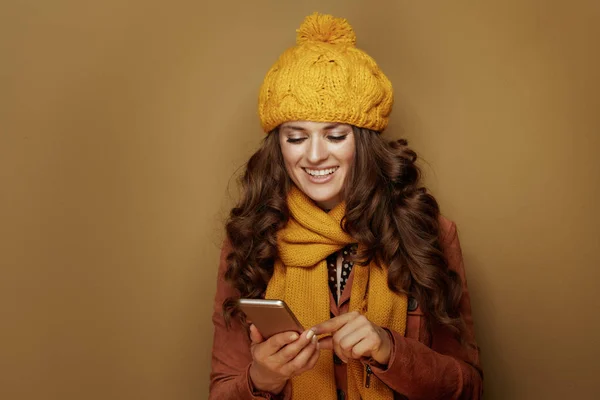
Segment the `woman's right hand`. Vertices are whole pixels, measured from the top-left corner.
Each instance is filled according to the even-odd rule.
[[[277,334],[265,340],[252,323],[250,327],[251,351],[253,359],[249,372],[252,383],[255,390],[279,394],[283,389],[290,378],[313,368],[319,357],[318,339],[312,330],[308,330],[299,335],[295,332],[286,332]]]

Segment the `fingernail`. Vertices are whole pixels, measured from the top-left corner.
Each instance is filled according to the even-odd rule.
[[[312,339],[313,344],[318,344],[318,340],[317,336],[313,336]]]
[[[295,340],[300,336],[296,333],[292,333],[294,334],[290,335],[290,340],[294,341]]]
[[[313,338],[315,332],[313,330],[309,330],[306,336],[306,338],[310,340],[312,338]]]

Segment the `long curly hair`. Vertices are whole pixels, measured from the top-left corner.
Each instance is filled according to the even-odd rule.
[[[360,264],[365,265],[372,261],[389,266],[388,275],[388,287],[395,292],[414,296],[420,303],[429,325],[435,323],[448,327],[460,337],[464,330],[464,324],[458,311],[462,290],[460,276],[449,268],[440,243],[439,208],[436,200],[421,184],[421,172],[416,164],[417,156],[404,139],[387,142],[375,131],[353,127],[356,149],[354,162],[346,179],[343,196],[346,203],[346,214],[341,227],[364,246],[364,251],[356,256]],[[227,258],[228,266],[225,276],[241,298],[261,298],[273,273],[275,259],[278,255],[276,234],[288,222],[289,214],[286,197],[292,183],[285,169],[279,142],[279,134],[276,129],[265,138],[259,150],[249,159],[241,183],[241,197],[238,204],[231,211],[226,227],[226,233],[232,249]],[[228,325],[232,318],[239,318],[245,323],[243,313],[237,308],[237,298],[228,298],[222,303],[225,319]]]

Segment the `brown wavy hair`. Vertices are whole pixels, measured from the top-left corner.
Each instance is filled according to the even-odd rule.
[[[417,156],[404,139],[387,142],[375,131],[353,127],[356,149],[354,162],[346,179],[343,196],[346,203],[346,214],[341,227],[364,246],[364,251],[356,256],[360,264],[365,265],[372,261],[389,266],[388,285],[391,290],[413,296],[419,301],[429,324],[435,323],[448,327],[460,337],[465,327],[458,310],[462,289],[460,276],[450,269],[440,244],[439,207],[436,200],[421,184],[421,172],[416,164]],[[278,255],[276,235],[289,219],[286,196],[292,184],[285,168],[279,142],[279,134],[276,129],[265,138],[260,148],[249,160],[241,180],[241,199],[231,212],[225,229],[232,248],[227,258],[228,266],[225,276],[242,298],[262,298],[273,272],[274,262]],[[239,318],[244,322],[244,317],[236,305],[237,298],[227,298],[223,304],[224,317],[229,325],[231,318]]]

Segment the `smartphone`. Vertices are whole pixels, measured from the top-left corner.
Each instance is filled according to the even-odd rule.
[[[239,299],[238,302],[240,308],[256,327],[263,337],[266,339],[276,334],[288,331],[294,331],[300,334],[304,331],[304,329],[293,313],[283,300],[247,299]]]

